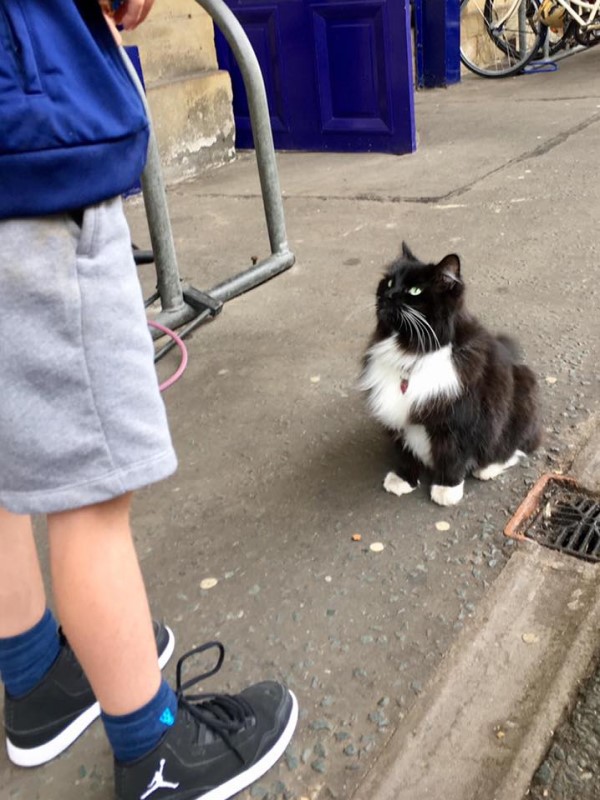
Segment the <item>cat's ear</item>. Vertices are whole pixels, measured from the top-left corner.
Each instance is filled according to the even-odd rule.
[[[462,283],[461,278],[461,268],[459,256],[455,254],[449,254],[442,259],[437,266],[437,268],[440,279],[445,286],[451,288],[458,283]]]
[[[402,243],[402,257],[407,260],[414,261],[418,260],[414,255],[404,240]]]

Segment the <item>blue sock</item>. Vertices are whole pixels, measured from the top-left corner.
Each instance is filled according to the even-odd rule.
[[[19,635],[0,639],[0,677],[8,694],[16,699],[23,696],[36,686],[49,670],[60,652],[60,643],[57,622],[48,608],[43,617],[33,628]]]
[[[175,694],[164,679],[157,693],[148,703],[138,710],[126,715],[118,716],[109,715],[102,712],[102,718],[111,747],[117,760],[126,763],[136,760],[152,750],[158,743],[165,733],[175,722],[177,714],[177,699]]]

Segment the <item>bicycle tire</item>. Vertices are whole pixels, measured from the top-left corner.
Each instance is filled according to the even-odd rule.
[[[499,78],[512,76],[520,73],[542,48],[547,34],[547,28],[537,21],[537,11],[539,7],[539,0],[517,0],[513,13],[499,26],[497,21],[502,21],[511,6],[510,0],[461,0],[461,35],[460,58],[465,67],[479,76],[490,78]]]

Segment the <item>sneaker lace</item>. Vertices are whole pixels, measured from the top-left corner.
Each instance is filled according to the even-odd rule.
[[[176,674],[176,691],[179,707],[186,710],[198,724],[196,737],[198,741],[202,725],[221,738],[245,765],[246,759],[232,741],[231,736],[241,731],[254,717],[253,709],[241,695],[216,694],[210,693],[193,694],[187,693],[189,689],[218,672],[224,660],[225,652],[224,646],[220,642],[214,641],[204,644],[186,653],[178,660]],[[186,660],[193,656],[215,648],[220,652],[216,665],[210,670],[186,681],[182,680],[183,666]]]

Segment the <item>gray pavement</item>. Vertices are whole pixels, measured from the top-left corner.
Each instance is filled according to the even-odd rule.
[[[286,274],[227,305],[219,319],[197,332],[189,343],[190,365],[183,379],[165,396],[181,466],[175,477],[138,495],[134,518],[138,545],[154,611],[170,621],[178,638],[177,654],[212,637],[223,640],[229,653],[221,673],[206,684],[208,690],[233,690],[268,675],[285,679],[298,695],[302,712],[298,732],[283,762],[242,798],[349,798],[379,763],[391,739],[428,699],[436,671],[458,634],[477,624],[477,608],[515,548],[500,533],[532,481],[548,468],[568,468],[585,421],[599,408],[598,219],[600,192],[595,167],[600,129],[600,52],[591,52],[563,62],[558,72],[497,82],[467,77],[460,86],[417,95],[419,150],[410,156],[280,153],[279,162],[289,234],[298,264]],[[380,486],[391,456],[380,430],[366,414],[356,383],[360,359],[374,322],[373,297],[382,266],[397,253],[403,238],[421,258],[434,259],[454,250],[461,254],[471,307],[493,328],[516,333],[541,380],[547,431],[545,446],[531,462],[486,485],[468,482],[464,502],[452,510],[437,508],[420,491],[401,499],[385,494]],[[169,190],[169,203],[183,276],[205,290],[265,254],[265,234],[253,155],[244,153],[236,163]],[[26,773],[12,768],[0,755],[0,797],[63,800],[111,798],[111,760],[99,724],[52,766]],[[127,210],[137,245],[148,245],[142,205],[133,201]],[[160,374],[168,375],[178,362],[174,355],[160,363]],[[144,289],[152,291],[152,272],[143,267]],[[442,799],[447,795],[441,778],[438,790],[425,796]],[[200,588],[205,577],[218,580],[213,589]],[[368,549],[374,541],[385,545],[379,554]]]

